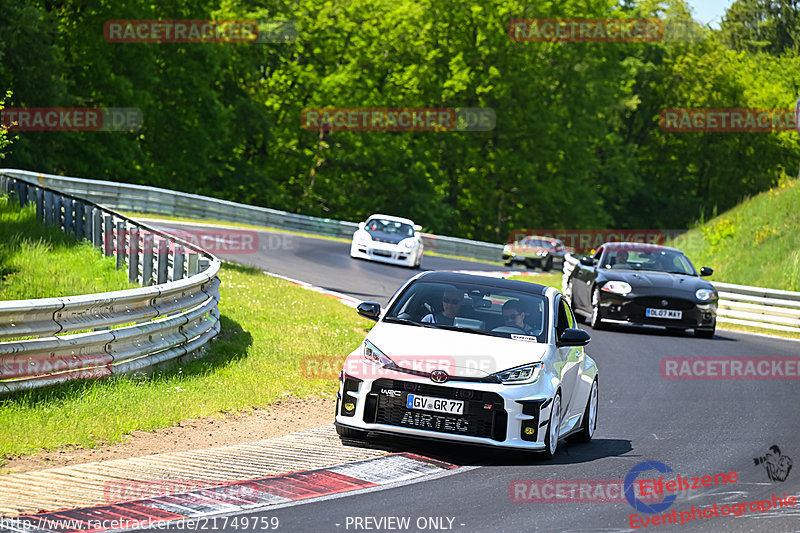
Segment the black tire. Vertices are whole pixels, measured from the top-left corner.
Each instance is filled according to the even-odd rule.
[[[569,440],[573,442],[579,442],[586,443],[590,442],[596,429],[597,419],[597,413],[599,401],[599,391],[597,378],[594,379],[582,420],[580,432],[570,437]],[[591,408],[594,401],[594,411],[592,412]]]
[[[553,260],[552,256],[547,259],[547,260],[542,268],[543,271],[548,272],[552,270],[553,266]]]
[[[592,329],[598,330],[602,330],[604,327],[602,321],[602,316],[599,304],[599,289],[595,288],[592,293],[592,312],[589,323]]]
[[[506,261],[505,263],[504,261],[504,266],[508,267],[512,267],[513,265],[513,261]]]
[[[556,418],[557,428],[559,427],[561,419],[561,408],[560,391],[558,391],[553,399],[553,406],[551,409],[550,419],[547,424],[545,440],[545,448],[541,455],[547,460],[552,459],[558,451],[558,437],[556,436],[553,445],[551,446],[553,432],[551,430],[554,418]],[[553,409],[557,409],[557,412],[553,412]],[[558,435],[558,428],[555,434]]]
[[[695,329],[695,337],[709,339],[713,338],[715,331],[715,326],[709,329]]]
[[[532,270],[537,268],[541,268],[541,262],[538,260],[528,259],[524,262],[527,268]]]
[[[367,435],[366,431],[336,425],[335,427],[338,435],[345,438],[361,440],[365,440]]]

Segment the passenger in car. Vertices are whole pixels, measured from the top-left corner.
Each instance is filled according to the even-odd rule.
[[[422,318],[421,322],[448,325],[454,325],[454,318],[458,315],[464,300],[464,292],[454,287],[445,290],[442,298],[441,311],[437,311],[428,314]]]
[[[503,305],[502,310],[504,325],[510,327],[515,327],[523,331],[527,334],[534,335],[538,334],[538,331],[525,321],[529,313],[525,312],[523,304],[518,300],[509,300]]]

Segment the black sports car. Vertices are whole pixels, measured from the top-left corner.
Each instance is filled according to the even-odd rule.
[[[604,243],[593,256],[582,258],[570,274],[567,283],[566,294],[571,300],[574,312],[589,317],[592,328],[601,329],[604,320],[664,326],[671,330],[693,329],[697,337],[712,338],[715,332],[718,294],[713,285],[699,277],[713,274],[712,268],[702,267],[699,274],[686,256],[678,249],[644,243]]]

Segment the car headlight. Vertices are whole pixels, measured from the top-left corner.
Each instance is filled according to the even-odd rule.
[[[610,281],[603,286],[602,289],[604,291],[616,294],[625,295],[629,294],[632,290],[631,285],[625,282],[615,281]]]
[[[366,360],[377,366],[383,367],[395,364],[389,357],[384,354],[368,340],[365,340],[363,344],[364,348],[363,355]]]
[[[537,256],[543,256],[547,255],[548,252],[546,250],[542,250],[540,249],[535,252]]]
[[[714,291],[710,289],[698,289],[695,294],[697,299],[701,301],[707,301],[712,300],[715,296]]]
[[[412,238],[408,238],[410,239],[406,239],[401,242],[401,246],[408,250],[410,250],[414,248],[416,244],[416,241]]]
[[[495,377],[504,384],[526,384],[535,382],[538,379],[541,372],[542,364],[543,363],[539,362],[518,367],[497,373],[493,375]]]

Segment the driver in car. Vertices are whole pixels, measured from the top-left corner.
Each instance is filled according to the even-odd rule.
[[[422,318],[421,322],[448,325],[454,325],[454,319],[457,315],[463,302],[464,296],[464,292],[453,287],[445,290],[442,300],[442,311],[428,314]]]
[[[527,314],[524,310],[523,304],[518,300],[509,300],[503,305],[502,310],[504,325],[510,327],[514,327],[519,329],[530,335],[535,335],[536,333],[534,329],[527,323],[525,321]]]

